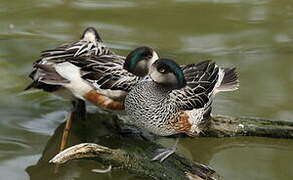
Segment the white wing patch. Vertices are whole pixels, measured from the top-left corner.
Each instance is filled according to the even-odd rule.
[[[93,89],[94,88],[90,86],[88,82],[81,78],[80,68],[68,62],[64,62],[64,63],[55,64],[55,69],[58,74],[64,78],[70,81],[70,83],[67,83],[63,85],[63,86],[67,88],[76,96],[82,99],[84,99],[83,97],[85,94]]]

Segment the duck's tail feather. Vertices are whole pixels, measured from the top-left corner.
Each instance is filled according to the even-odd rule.
[[[216,90],[217,92],[226,91],[233,91],[238,89],[239,87],[239,83],[238,74],[235,67],[231,68],[221,68],[224,74],[223,78],[219,87],[218,86]]]
[[[37,81],[33,81],[32,83],[27,86],[24,90],[25,91],[26,91],[32,88],[41,89],[47,92],[54,92],[58,90],[63,86],[59,85],[54,85],[48,84],[41,82]]]
[[[40,71],[38,80],[47,84],[54,85],[62,85],[68,83],[70,83],[70,81],[62,77],[55,69],[52,65],[36,64],[35,67],[39,68]]]
[[[35,87],[36,85],[35,86],[35,81],[34,81],[31,83],[22,90],[26,91],[30,89]]]
[[[35,77],[31,77],[34,81],[25,88],[24,90],[28,90],[32,88],[42,89],[43,90],[48,92],[52,92],[58,90],[63,84],[68,83],[69,83],[69,81],[58,74],[55,69],[52,65],[37,64],[36,63],[35,68],[37,68],[36,72],[32,75]]]

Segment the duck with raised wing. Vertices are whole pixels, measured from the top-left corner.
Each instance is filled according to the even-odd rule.
[[[175,61],[168,59],[159,59],[150,67],[150,73],[151,81],[143,81],[134,86],[128,94],[125,101],[125,108],[127,113],[137,126],[147,130],[155,134],[162,136],[167,136],[180,133],[184,133],[191,136],[195,136],[201,132],[202,128],[201,124],[210,116],[212,102],[216,93],[223,91],[232,91],[238,89],[238,78],[234,68],[221,68],[211,61],[206,61],[196,64],[192,64],[180,67]],[[127,69],[131,72],[134,72],[134,69]]]
[[[125,101],[125,109],[134,124],[139,127],[160,136],[167,136],[182,133],[191,136],[196,136],[201,132],[209,120],[214,97],[218,92],[225,91],[233,91],[238,89],[239,83],[237,74],[234,68],[222,68],[217,66],[214,62],[208,61],[204,61],[197,64],[192,64],[180,67],[175,61],[168,59],[159,59],[151,66],[149,74],[152,80],[141,82],[134,86],[128,94]],[[178,141],[171,148],[163,151],[152,159],[155,160],[163,161],[174,152]],[[131,72],[135,72],[135,69],[130,68],[126,69]],[[125,67],[128,67],[126,63]]]

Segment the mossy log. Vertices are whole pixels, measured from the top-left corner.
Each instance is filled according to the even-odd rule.
[[[235,117],[219,115],[214,115],[211,119],[204,132],[200,135],[204,136],[215,137],[224,137],[247,136],[257,136],[261,137],[282,138],[293,138],[293,122],[289,121],[271,120],[259,118],[245,117]]]

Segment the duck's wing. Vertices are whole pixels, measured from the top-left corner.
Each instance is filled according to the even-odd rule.
[[[124,91],[129,92],[133,86],[137,84],[142,78],[135,75],[129,72],[123,68],[124,60],[125,62],[125,57],[119,56],[115,56],[103,55],[105,56],[95,57],[92,59],[92,63],[89,64],[85,66],[81,69],[82,71],[82,78],[91,83],[91,85],[95,87],[95,88],[115,90],[120,90]]]
[[[80,40],[68,43],[61,45],[56,48],[43,51],[42,50],[40,58],[44,61],[56,60],[64,58],[74,57],[87,56],[97,56],[114,54],[110,49],[105,46],[99,36],[94,34],[92,39],[81,38]]]
[[[187,84],[184,88],[173,90],[170,94],[170,100],[176,103],[180,110],[191,110],[197,108],[201,108],[205,107],[205,105],[210,103],[211,95],[216,86],[219,79],[219,68],[214,62],[208,61],[204,61],[197,64],[193,64],[185,65],[181,66],[186,80]]]
[[[48,50],[42,51],[42,53],[40,59],[47,60],[52,60],[56,59],[73,57],[88,56],[93,56],[91,55],[97,56],[113,54],[103,43],[102,39],[100,37],[95,28],[89,27],[83,33],[82,37],[77,41],[72,42],[61,45],[56,48]]]
[[[36,66],[38,64],[50,64],[66,62],[69,59],[73,60],[74,58],[81,57],[99,56],[106,55],[114,55],[114,53],[109,50],[102,42],[103,41],[87,41],[83,39],[81,39],[81,40],[69,43],[64,44],[58,47],[53,49],[47,50],[41,52],[41,55],[38,60],[34,62],[34,68],[30,75],[28,75],[32,78],[33,78],[35,74],[37,69]]]
[[[102,42],[98,41],[86,41],[82,39],[81,40],[65,44],[53,49],[42,51],[40,58],[40,59],[48,61],[51,60],[56,60],[62,58],[76,57],[83,56],[88,56],[93,55],[98,56],[108,54],[113,54]]]
[[[40,56],[38,60],[34,62],[32,71],[29,75],[30,78],[34,80],[35,81],[26,88],[27,89],[28,89],[35,86],[32,85],[35,84],[40,79],[39,74],[40,69],[39,67],[43,65],[49,65],[66,62],[68,59],[73,60],[78,57],[100,56],[103,55],[114,55],[114,53],[109,50],[103,43],[102,40],[97,32],[94,28],[90,27],[84,31],[84,32],[82,37],[77,41],[72,42],[61,45],[56,48],[43,51],[42,51]]]

